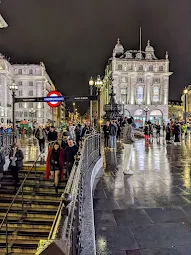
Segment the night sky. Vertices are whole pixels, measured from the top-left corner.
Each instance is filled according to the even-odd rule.
[[[141,25],[143,34],[142,41],[143,47],[145,47],[147,40],[151,39],[151,44],[155,49],[155,53],[158,58],[165,56],[165,51],[168,50],[170,61],[170,68],[174,73],[170,80],[170,99],[179,100],[181,93],[183,87],[191,83],[190,70],[191,65],[190,48],[191,44],[190,39],[191,24],[190,13],[190,0],[106,0],[2,0],[0,7],[0,12],[10,27],[0,30],[0,52],[11,58],[11,63],[38,63],[42,61],[45,63],[48,73],[58,89],[65,95],[82,95],[88,93],[88,79],[92,76],[99,74],[103,75],[105,66],[119,37],[126,50],[139,48],[139,28]]]

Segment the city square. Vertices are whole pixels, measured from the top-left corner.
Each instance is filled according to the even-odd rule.
[[[118,2],[106,0],[102,3],[83,0],[83,2],[51,1],[1,0],[0,5],[0,255],[18,254],[61,255],[191,255],[191,98],[190,67],[191,63],[189,39],[190,25],[190,4],[188,0],[183,4],[176,0],[167,2],[163,0],[157,3],[150,0],[141,2],[129,0]]]

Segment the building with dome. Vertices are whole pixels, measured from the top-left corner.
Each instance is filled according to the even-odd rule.
[[[28,64],[24,65],[18,64],[12,64],[0,53],[0,126],[6,126],[10,124],[12,120],[12,99],[11,92],[9,88],[13,82],[17,85],[18,89],[16,92],[16,97],[42,97],[47,96],[49,91],[55,90],[55,87],[47,73],[44,64],[42,63],[38,65],[34,64]],[[36,120],[37,122],[42,124],[47,123],[48,120],[52,120],[54,114],[49,106],[45,103],[40,102],[36,103],[31,102],[27,102],[23,103],[15,103],[15,118],[17,123],[24,119],[28,121]]]
[[[148,40],[145,51],[139,50],[129,50],[125,51],[118,38],[117,43],[114,48],[112,58],[110,58],[105,71],[105,76],[103,80],[104,87],[102,91],[102,96],[103,104],[108,104],[109,100],[110,84],[111,79],[115,95],[117,103],[122,105],[123,113],[125,117],[133,116],[137,126],[143,126],[146,119],[155,122],[168,121],[168,103],[169,81],[169,76],[173,73],[169,71],[169,59],[167,51],[164,59],[158,59],[155,55],[155,51]],[[104,112],[101,113],[103,116]]]

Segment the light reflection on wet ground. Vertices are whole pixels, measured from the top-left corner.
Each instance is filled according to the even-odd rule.
[[[191,180],[190,176],[191,166],[191,143],[190,138],[179,145],[172,144],[166,145],[162,137],[159,144],[154,140],[152,144],[147,144],[142,140],[137,141],[134,146],[131,168],[134,172],[134,176],[124,176],[122,172],[122,155],[123,151],[119,143],[117,152],[107,151],[105,155],[106,165],[104,175],[97,184],[94,194],[94,205],[97,253],[102,255],[111,254],[152,255],[172,255],[191,255],[191,236],[190,232],[191,228]]]

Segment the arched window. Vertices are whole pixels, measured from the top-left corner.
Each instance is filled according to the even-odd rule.
[[[120,63],[118,66],[118,70],[122,70],[122,65]]]
[[[159,102],[159,87],[153,87],[153,102]]]
[[[125,104],[127,104],[127,88],[121,88],[121,102]]]
[[[33,69],[30,69],[29,72],[29,74],[33,74]]]
[[[136,93],[137,101],[138,104],[142,104],[143,102],[143,87],[142,86],[138,86],[137,89]]]
[[[153,72],[153,66],[151,64],[149,67],[149,71],[152,72]]]

